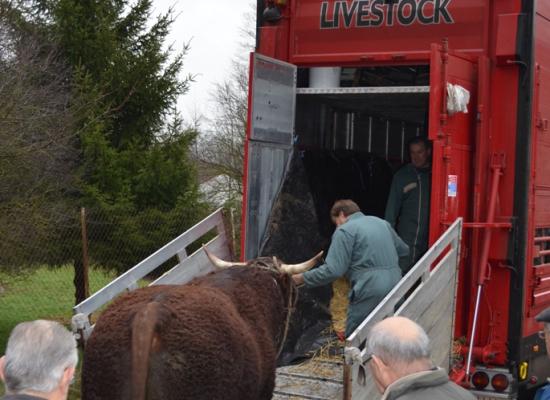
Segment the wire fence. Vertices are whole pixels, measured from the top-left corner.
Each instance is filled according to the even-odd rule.
[[[137,213],[119,213],[108,210],[82,208],[63,213],[59,212],[47,223],[41,224],[33,221],[33,229],[17,229],[27,223],[12,216],[14,229],[0,228],[0,355],[4,353],[9,334],[19,322],[40,319],[56,320],[70,327],[73,307],[195,224],[209,213],[209,208],[191,215],[175,212],[171,213],[152,211]],[[230,207],[225,214],[233,240],[233,247],[238,255],[240,211]],[[144,285],[178,263],[172,258],[138,285]],[[70,389],[69,400],[80,400],[80,376],[77,372],[76,384]],[[200,246],[198,242],[186,248],[190,254]],[[0,396],[4,393],[0,382]],[[207,241],[206,236],[199,241]]]
[[[56,320],[69,325],[73,307],[90,295],[179,235],[207,215],[209,209],[193,217],[151,211],[144,213],[124,214],[83,208],[72,212],[58,215],[54,224],[50,224],[48,235],[38,232],[0,232],[0,355],[3,351],[10,331],[18,322],[40,318]],[[153,279],[178,263],[170,259],[149,278]],[[238,222],[238,215],[227,212],[228,217],[233,214],[233,222]]]

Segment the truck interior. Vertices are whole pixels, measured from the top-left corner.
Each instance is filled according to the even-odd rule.
[[[429,93],[429,66],[407,66],[401,67],[344,68],[338,71],[338,83],[320,88],[310,84],[309,69],[299,68],[297,76],[294,148],[280,190],[273,203],[259,255],[277,255],[288,262],[298,262],[298,258],[304,254],[314,254],[320,250],[327,250],[334,227],[329,217],[330,209],[337,199],[353,199],[364,213],[383,218],[387,199],[394,172],[408,161],[408,141],[416,136],[427,136]],[[285,366],[303,358],[309,352],[326,345],[325,333],[331,322],[331,314],[327,313],[332,291],[331,286],[302,290],[280,362]]]
[[[309,82],[308,69],[299,69],[295,120],[296,146],[303,161],[323,236],[330,236],[333,228],[328,217],[330,208],[334,201],[341,198],[354,199],[365,213],[382,217],[393,174],[399,167],[408,161],[407,143],[413,136],[427,136],[429,72],[429,66],[403,66],[394,67],[342,68],[339,88],[323,90],[319,93],[308,92]],[[350,92],[349,88],[366,88],[365,92]]]

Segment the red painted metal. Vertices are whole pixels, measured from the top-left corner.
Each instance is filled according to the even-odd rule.
[[[410,25],[386,23],[389,7],[396,11],[401,3],[413,4],[396,0],[391,7],[380,0],[289,0],[283,9],[283,20],[260,28],[260,52],[302,67],[319,66],[372,66],[429,65],[430,81],[429,116],[429,137],[433,142],[432,186],[430,218],[430,243],[434,243],[447,225],[459,215],[465,220],[456,309],[455,336],[474,342],[473,359],[492,365],[504,366],[521,360],[508,359],[511,303],[521,302],[523,314],[521,332],[523,337],[534,335],[540,328],[533,315],[550,305],[550,250],[544,245],[550,241],[550,133],[547,122],[550,118],[550,2],[536,2],[534,53],[536,65],[526,65],[519,61],[518,24],[522,11],[522,0],[449,0],[448,11],[455,23],[421,24],[417,15]],[[533,108],[530,149],[531,158],[526,166],[530,174],[526,190],[519,191],[516,186],[518,176],[517,149],[529,144],[520,141],[517,127],[519,75],[527,68],[534,69]],[[518,196],[526,196],[528,207],[525,248],[525,264],[508,266],[515,245],[512,234],[517,234],[515,202]],[[447,116],[445,101],[447,83],[459,84],[469,90],[472,96],[468,114]],[[483,284],[483,295],[480,303],[478,328],[474,339],[470,337],[477,284]],[[511,282],[519,275],[525,276],[520,298],[510,299]],[[422,16],[434,17],[435,0],[415,1],[423,4]],[[447,190],[448,176],[457,176],[458,194],[451,198]],[[491,158],[493,154],[504,154],[507,168],[502,174]],[[321,27],[324,6],[326,23],[338,21],[339,27]],[[380,26],[373,26],[378,10],[382,10],[385,16]],[[456,370],[456,376],[465,375],[465,370]]]
[[[475,229],[480,228],[480,229],[487,228],[501,228],[508,229],[512,228],[512,224],[510,223],[496,223],[498,222],[491,223],[485,222],[487,223],[465,223],[463,224],[463,228],[471,228]]]
[[[490,224],[494,222],[495,217],[497,197],[500,179],[505,167],[505,158],[503,154],[494,154],[491,167],[493,173],[488,210],[487,223]],[[483,244],[479,265],[477,284],[483,286],[487,279],[487,275],[489,252],[493,230],[487,227],[484,233]]]
[[[381,5],[382,1],[363,2],[343,2],[335,0],[299,0],[291,3],[290,54],[290,61],[297,64],[312,65],[320,65],[328,63],[355,64],[364,62],[391,63],[401,60],[409,62],[429,59],[430,43],[439,42],[446,36],[454,50],[467,50],[473,54],[483,54],[485,36],[484,21],[488,13],[488,1],[468,0],[456,0],[447,2],[446,10],[454,22],[450,25],[440,12],[434,14],[434,1],[423,1],[422,11],[428,22],[422,23],[419,19],[419,10],[412,22],[400,20],[398,11],[400,7],[397,3]],[[323,27],[323,22],[338,20],[339,28]],[[379,9],[384,15],[379,25],[375,25]],[[433,17],[437,15],[439,23],[434,23]],[[390,7],[394,18],[390,18]],[[347,15],[349,24],[345,24]],[[342,3],[347,3],[345,10]],[[335,17],[334,10],[338,11]]]

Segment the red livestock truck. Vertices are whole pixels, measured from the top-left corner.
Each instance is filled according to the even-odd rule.
[[[426,134],[433,144],[429,239],[432,245],[458,216],[464,219],[453,335],[464,362],[452,372],[453,379],[493,398],[528,398],[550,373],[544,342],[537,334],[541,327],[533,317],[550,304],[550,44],[550,0],[258,0],[257,51],[252,55],[248,131],[246,140],[242,246],[245,259],[260,254],[271,211],[293,151],[299,151],[309,160],[322,154],[344,158],[366,154],[383,160],[395,170],[406,158],[408,138]],[[454,86],[470,96],[466,112],[450,112],[447,101]],[[370,186],[370,195],[384,200],[392,177]],[[320,181],[323,161],[308,169],[309,182]],[[319,190],[334,181],[328,180],[312,186],[313,199],[319,203]],[[380,215],[384,208],[374,205],[370,212]],[[373,178],[376,173],[365,167],[362,171]],[[359,180],[347,185],[360,186]]]

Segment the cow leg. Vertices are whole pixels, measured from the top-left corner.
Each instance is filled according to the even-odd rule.
[[[259,400],[271,400],[273,396],[273,393],[275,385],[275,376],[273,375],[269,377],[265,383],[263,388],[260,394]]]

